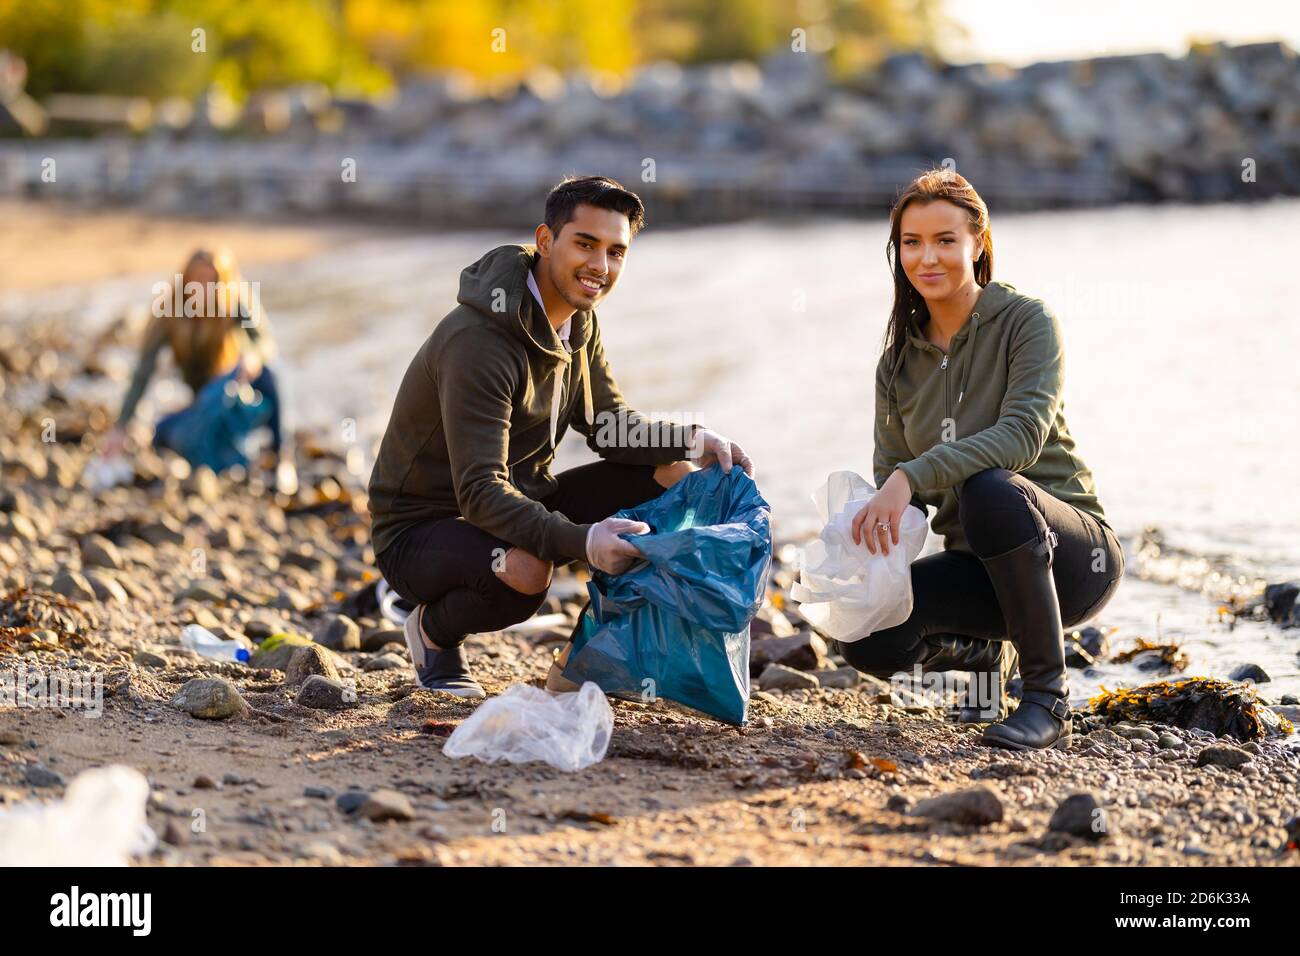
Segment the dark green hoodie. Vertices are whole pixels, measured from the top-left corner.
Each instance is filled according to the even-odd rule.
[[[567,426],[572,425],[601,457],[617,463],[659,465],[686,458],[693,428],[663,428],[627,408],[606,360],[594,311],[573,314],[568,353],[527,285],[527,275],[536,260],[535,246],[508,245],[495,248],[462,272],[457,307],[441,320],[415,355],[401,382],[368,486],[375,554],[383,552],[403,530],[420,521],[461,515],[473,525],[548,561],[584,559],[588,524],[576,524],[538,502],[558,486],[548,469]],[[651,447],[628,447],[646,435],[656,435]],[[611,436],[632,437],[622,445],[611,443]]]
[[[916,501],[938,507],[931,528],[945,537],[945,549],[971,551],[958,520],[960,482],[983,469],[1002,468],[1020,474],[1059,499],[1073,505],[1108,525],[1090,471],[1075,451],[1075,443],[1066,426],[1062,396],[1064,357],[1058,318],[1041,301],[1019,293],[1009,284],[993,280],[982,290],[969,318],[950,340],[948,354],[929,341],[913,321],[897,364],[886,350],[877,366],[874,477],[879,488],[896,467],[907,475]]]

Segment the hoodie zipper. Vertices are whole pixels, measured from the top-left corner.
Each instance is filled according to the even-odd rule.
[[[944,379],[945,407],[948,419],[952,419],[952,412],[949,383],[949,377],[945,374],[948,367],[949,357],[949,353],[944,353],[940,369],[945,372]]]

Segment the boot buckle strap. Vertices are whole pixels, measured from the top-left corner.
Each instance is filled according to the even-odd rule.
[[[1034,703],[1045,708],[1058,720],[1063,722],[1069,718],[1070,712],[1068,701],[1052,694],[1031,691],[1022,694],[1022,700]]]

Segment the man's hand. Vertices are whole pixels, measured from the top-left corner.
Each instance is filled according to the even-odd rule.
[[[699,429],[695,434],[689,455],[690,459],[698,462],[701,468],[707,468],[716,461],[720,464],[724,473],[729,473],[733,464],[740,465],[748,476],[753,477],[753,463],[738,444],[715,432],[707,429]]]
[[[904,511],[910,504],[912,494],[909,481],[905,473],[895,469],[878,492],[853,520],[852,535],[854,543],[865,543],[869,552],[876,554],[876,545],[880,547],[883,554],[888,555],[892,546],[900,543],[900,527]]]
[[[591,526],[589,530],[586,543],[587,562],[591,567],[609,574],[619,574],[626,570],[641,557],[641,552],[618,535],[626,533],[645,534],[650,532],[650,527],[643,522],[611,517]]]

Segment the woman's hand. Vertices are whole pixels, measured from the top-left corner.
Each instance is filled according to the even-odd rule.
[[[905,473],[896,468],[878,492],[852,521],[852,536],[855,543],[866,543],[867,550],[876,555],[876,544],[880,546],[883,554],[888,555],[892,546],[900,543],[900,527],[904,511],[910,504],[912,493],[909,481]]]
[[[115,458],[123,455],[126,438],[124,430],[120,427],[114,426],[104,437],[99,449],[101,455],[105,458]]]

